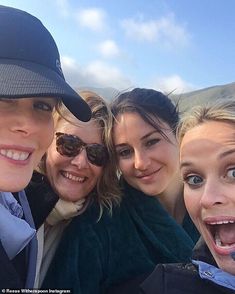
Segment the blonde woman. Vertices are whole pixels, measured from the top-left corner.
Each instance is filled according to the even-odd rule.
[[[41,195],[50,207],[55,206],[44,225],[39,231],[40,246],[41,258],[39,255],[37,282],[35,286],[41,286],[42,283],[62,237],[65,229],[74,217],[74,222],[79,222],[83,219],[82,214],[86,215],[90,213],[90,209],[96,206],[92,221],[97,222],[102,216],[104,208],[111,214],[113,205],[119,203],[120,197],[120,192],[118,187],[114,163],[111,159],[113,155],[108,142],[110,134],[112,118],[109,109],[104,100],[93,92],[86,91],[79,93],[89,106],[91,110],[91,121],[84,123],[75,118],[64,106],[60,107],[55,115],[55,134],[53,142],[47,151],[40,165],[40,174],[35,173],[33,179],[27,189],[27,193],[31,206],[33,206],[33,215],[36,223],[39,227],[43,213],[39,211],[35,205],[35,200]],[[69,252],[73,255],[73,251]]]
[[[34,169],[49,146],[53,138],[54,130],[52,113],[54,108],[62,101],[78,118],[85,121],[90,119],[90,111],[88,106],[79,96],[65,81],[60,65],[60,56],[54,40],[49,32],[37,18],[21,10],[0,5],[0,123],[0,257],[1,262],[0,273],[0,288],[10,288],[15,289],[32,288],[34,283],[36,266],[37,244],[35,233],[35,226],[27,199],[23,190],[30,180]]]
[[[200,232],[203,238],[195,250],[191,264],[163,265],[159,265],[142,286],[142,293],[151,294],[164,293],[168,294],[179,293],[202,293],[211,294],[234,293],[235,289],[235,263],[234,259],[235,245],[235,141],[234,132],[235,134],[235,100],[221,100],[207,106],[197,107],[183,117],[179,126],[178,135],[180,143],[180,170],[184,183],[184,198],[186,207],[194,223]]]

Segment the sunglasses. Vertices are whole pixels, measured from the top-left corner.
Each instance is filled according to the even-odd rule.
[[[78,137],[74,135],[67,134],[59,132],[57,132],[56,135],[56,148],[57,152],[63,156],[71,157],[75,157],[76,156],[84,149],[86,150],[87,157],[89,162],[94,165],[99,166],[103,166],[107,163],[108,157],[108,153],[107,149],[104,145],[93,143],[95,144],[87,144],[84,142]]]

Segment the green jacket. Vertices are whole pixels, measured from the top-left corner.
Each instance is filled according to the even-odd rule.
[[[160,204],[156,198],[144,194],[126,185],[125,191],[125,195],[119,207],[114,207],[112,216],[105,210],[101,219],[97,222],[99,211],[98,205],[94,202],[82,215],[75,217],[65,231],[62,239],[48,272],[44,282],[43,288],[72,289],[74,294],[95,294],[104,293],[111,286],[145,273],[150,273],[158,263],[182,262],[188,262],[194,245],[192,240],[188,235],[167,213]]]

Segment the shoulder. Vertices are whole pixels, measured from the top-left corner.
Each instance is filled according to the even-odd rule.
[[[142,283],[141,287],[141,293],[148,294],[158,294],[162,293],[171,294],[182,294],[186,293],[199,294],[210,294],[223,293],[217,287],[217,286],[211,283],[206,280],[201,279],[197,271],[197,269],[194,265],[190,263],[191,264],[159,264],[148,278]]]
[[[2,245],[1,240],[0,242],[0,265],[1,263],[0,270],[0,289],[5,288],[22,288],[23,285],[22,284],[20,280],[20,278],[15,269],[12,263],[9,259]]]

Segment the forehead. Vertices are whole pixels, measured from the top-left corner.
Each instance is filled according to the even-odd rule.
[[[134,112],[126,112],[118,115],[116,121],[114,125],[114,132],[113,134],[116,142],[124,139],[126,140],[130,140],[137,137],[140,137],[145,133],[155,129],[151,126],[151,125],[144,121],[140,115],[138,113]]]
[[[91,120],[88,122],[81,122],[77,120],[71,121],[75,124],[73,124],[63,119],[61,119],[58,123],[56,127],[56,131],[63,132],[69,134],[76,135],[78,136],[86,142],[100,142],[101,138],[102,130],[97,122],[93,120]]]
[[[128,112],[120,113],[116,118],[115,125],[113,125],[117,127],[122,126],[120,127],[127,126],[125,127],[132,126],[133,123],[134,124],[142,125],[146,127],[153,128],[153,126],[149,123],[137,112],[133,112]],[[149,118],[151,118],[154,123],[160,128],[165,128],[165,127],[169,128],[169,125],[166,123],[161,119],[150,114],[149,113]]]
[[[234,147],[235,145],[235,125],[231,123],[212,121],[208,121],[210,122],[205,122],[187,131],[182,140],[180,147],[180,151],[181,157],[188,154],[192,154],[196,153],[199,155],[201,151],[205,151],[205,149],[209,147],[212,152],[216,150],[227,148],[231,146]]]

